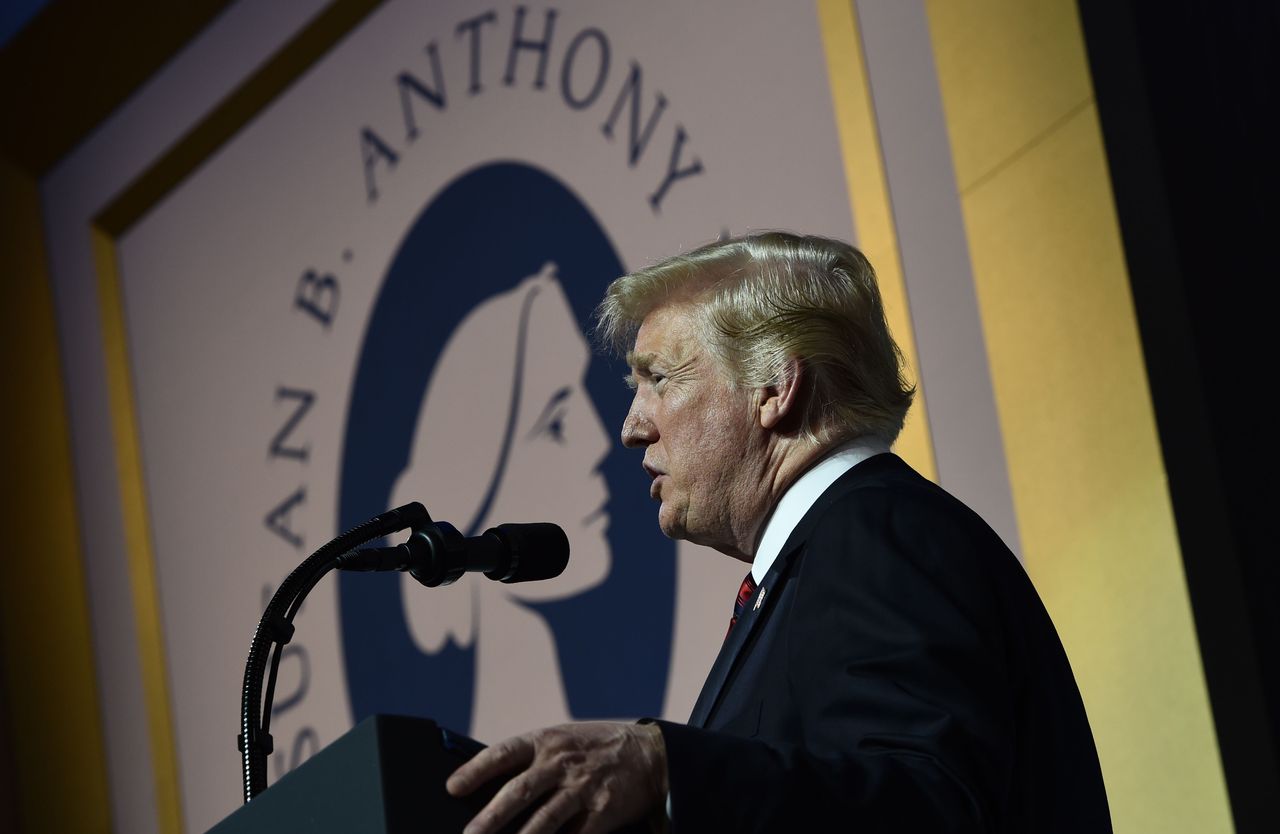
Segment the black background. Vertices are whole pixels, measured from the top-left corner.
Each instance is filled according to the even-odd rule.
[[[1278,4],[1173,1],[1079,0],[1081,14],[1167,474],[1235,822],[1240,833],[1280,831],[1280,606],[1280,565],[1269,528],[1276,433],[1266,400],[1276,386],[1275,315],[1267,299],[1277,276],[1273,214],[1276,135],[1274,128]]]

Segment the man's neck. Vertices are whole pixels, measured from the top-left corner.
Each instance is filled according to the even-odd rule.
[[[797,436],[771,439],[767,445],[744,449],[741,470],[743,474],[737,481],[738,492],[729,502],[728,524],[723,528],[728,535],[723,539],[689,539],[695,543],[710,547],[724,554],[748,563],[752,561],[765,521],[788,488],[824,455],[824,446]]]
[[[778,460],[767,482],[767,497],[752,538],[748,561],[755,556],[768,522],[773,515],[779,503],[791,487],[810,469],[838,449],[840,444],[824,444],[795,437],[795,442],[779,450]]]
[[[824,448],[781,494],[761,523],[759,536],[753,549],[752,562],[752,573],[757,582],[761,581],[799,522],[823,493],[847,471],[868,458],[889,451],[889,444],[877,438],[860,438],[848,442]]]

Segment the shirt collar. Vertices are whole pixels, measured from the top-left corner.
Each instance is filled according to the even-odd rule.
[[[828,487],[857,464],[869,458],[889,451],[889,446],[878,438],[859,438],[837,447],[804,473],[785,491],[768,519],[752,564],[751,574],[757,584],[762,582],[789,537],[804,516]]]

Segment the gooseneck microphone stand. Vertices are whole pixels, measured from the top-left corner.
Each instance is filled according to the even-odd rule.
[[[372,541],[410,527],[416,531],[434,525],[423,504],[415,502],[391,510],[345,532],[317,550],[286,578],[268,604],[256,629],[247,659],[242,690],[241,723],[238,744],[242,757],[243,796],[245,804],[263,792],[267,785],[267,758],[274,749],[269,727],[274,690],[283,647],[291,640],[294,631],[293,620],[306,596],[322,577],[339,565],[341,556]],[[272,646],[266,690],[263,698],[263,677],[268,665],[268,652]]]
[[[422,503],[413,502],[382,514],[338,536],[311,555],[285,579],[268,604],[257,627],[247,659],[242,692],[241,723],[238,744],[242,757],[243,796],[245,804],[266,790],[267,760],[274,746],[269,728],[273,697],[282,651],[294,634],[293,620],[308,593],[327,573],[335,569],[355,571],[404,571],[427,588],[451,584],[468,571],[481,572],[490,579],[506,583],[551,579],[563,572],[569,557],[569,542],[562,529],[549,523],[501,524],[476,537],[465,537],[449,523],[433,521]],[[410,539],[399,546],[358,549],[376,539],[411,527]],[[263,675],[268,675],[263,696]]]

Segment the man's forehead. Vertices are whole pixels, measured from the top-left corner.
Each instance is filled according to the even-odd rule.
[[[692,320],[691,311],[684,306],[666,305],[650,312],[644,319],[637,333],[633,349],[627,353],[626,360],[629,366],[640,370],[655,364],[677,362],[684,359],[700,344]]]

